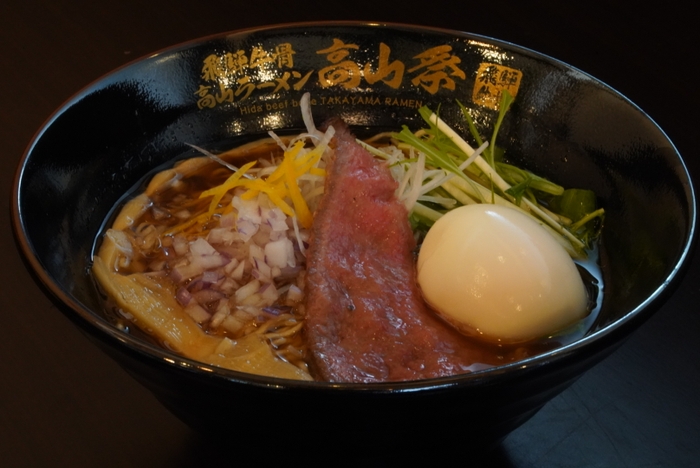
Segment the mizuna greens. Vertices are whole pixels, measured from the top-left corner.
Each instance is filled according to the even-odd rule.
[[[434,112],[427,107],[423,107],[418,111],[428,126],[413,133],[405,125],[400,132],[391,135],[400,151],[379,151],[368,147],[376,155],[386,158],[394,167],[400,184],[399,195],[405,202],[416,230],[424,232],[447,211],[457,206],[476,203],[494,203],[515,207],[529,214],[555,236],[573,258],[586,258],[586,253],[600,233],[605,210],[597,208],[595,194],[590,190],[574,188],[566,189],[524,169],[519,168],[503,161],[504,152],[496,146],[497,136],[505,116],[513,101],[512,96],[505,90],[501,96],[499,112],[490,140],[485,142],[476,128],[468,110],[458,102],[477,148],[475,149]]]

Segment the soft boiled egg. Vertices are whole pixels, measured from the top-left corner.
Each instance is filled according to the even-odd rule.
[[[479,336],[490,341],[509,343],[523,342],[548,335],[575,323],[587,314],[587,295],[585,287],[575,264],[563,247],[541,226],[532,218],[514,208],[490,204],[465,205],[450,211],[437,221],[429,231],[422,245],[418,260],[418,282],[426,300],[435,311],[464,333]]]

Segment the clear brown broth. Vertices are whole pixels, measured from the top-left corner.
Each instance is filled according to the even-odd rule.
[[[596,319],[602,303],[602,276],[597,260],[597,251],[591,251],[587,262],[577,264],[589,294],[589,314],[578,324],[553,336],[549,336],[526,343],[506,344],[464,336],[470,347],[479,347],[482,362],[475,363],[474,370],[503,365],[539,355],[571,343],[583,337],[592,326]],[[205,166],[183,179],[181,184],[159,191],[151,197],[152,204],[134,224],[136,226],[161,225],[170,228],[182,222],[174,214],[184,209],[200,213],[206,211],[209,205],[209,198],[199,199],[199,194],[224,182],[231,174],[230,170],[213,161]],[[141,271],[148,271],[148,264],[161,261],[168,263],[169,257],[168,249],[169,243],[168,236],[164,236],[161,247],[154,249],[136,259],[131,268],[120,271],[125,274]],[[151,336],[138,328],[138,324],[123,316],[114,303],[106,299],[108,313],[114,323],[126,332],[134,334],[150,341],[154,341]],[[220,154],[223,159],[232,164],[242,165],[249,161],[282,156],[282,150],[270,151],[270,146],[265,146],[260,150],[253,150],[244,156],[233,159]],[[283,358],[303,367],[307,361],[307,350],[302,333],[296,333],[290,341],[296,351],[293,357],[283,356]],[[206,330],[207,332],[236,338],[251,331],[250,327],[236,335],[223,330]],[[303,320],[303,305],[297,305],[288,309],[294,317]],[[198,228],[204,233],[217,224],[217,220],[212,220]],[[251,326],[256,327],[265,323],[270,317],[260,316]],[[130,194],[135,196],[145,188],[141,185]],[[230,202],[231,196],[223,198],[222,203]],[[106,227],[111,226],[112,222],[105,222]],[[119,207],[112,212],[118,213]],[[160,347],[165,345],[156,342]]]

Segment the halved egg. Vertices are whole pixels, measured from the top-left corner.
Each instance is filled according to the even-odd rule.
[[[487,340],[506,343],[524,342],[551,334],[573,324],[586,316],[588,303],[586,289],[575,264],[563,247],[541,226],[532,218],[516,209],[492,204],[476,204],[459,207],[449,212],[437,221],[429,231],[422,245],[417,264],[419,285],[426,300],[435,311],[466,334],[479,336]]]

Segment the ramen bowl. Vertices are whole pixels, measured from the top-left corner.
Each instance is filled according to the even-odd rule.
[[[668,298],[681,276],[695,235],[696,205],[692,184],[680,155],[659,127],[645,113],[619,93],[594,78],[559,61],[515,45],[466,33],[398,25],[338,23],[289,25],[222,34],[175,46],[128,64],[83,89],[53,114],[29,145],[16,174],[12,204],[14,233],[28,268],[59,309],[172,412],[195,429],[232,438],[238,444],[286,453],[284,446],[300,443],[336,450],[378,446],[412,457],[465,449],[483,450],[493,446],[615,349]],[[607,212],[600,248],[602,306],[588,334],[575,342],[521,361],[467,374],[420,381],[362,384],[293,381],[236,372],[185,359],[130,332],[111,318],[90,274],[91,261],[107,217],[147,175],[190,153],[190,143],[215,152],[263,136],[270,130],[282,132],[304,129],[299,104],[303,93],[310,92],[312,113],[317,122],[340,116],[360,135],[406,126],[415,129],[422,125],[417,109],[427,104],[460,131],[466,132],[456,100],[471,110],[480,129],[490,128],[498,115],[499,96],[505,89],[516,98],[500,129],[499,140],[513,161],[562,185],[592,189]],[[312,432],[299,433],[300,421]]]

